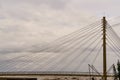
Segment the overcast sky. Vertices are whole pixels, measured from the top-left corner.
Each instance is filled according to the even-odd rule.
[[[91,23],[101,19],[104,14],[108,19],[112,19],[112,22],[116,24],[117,23],[119,23],[119,18],[120,10],[119,12],[120,4],[120,0],[0,0],[0,53],[18,52],[21,51],[35,47],[39,47],[40,45],[53,40],[64,35],[74,31]],[[119,30],[119,27],[116,27],[117,30]]]

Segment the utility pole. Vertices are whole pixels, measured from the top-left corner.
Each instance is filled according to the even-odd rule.
[[[103,80],[107,80],[107,74],[106,69],[107,71],[107,67],[106,64],[107,66],[106,55],[106,23],[107,23],[105,18],[104,16],[102,20],[103,26]]]

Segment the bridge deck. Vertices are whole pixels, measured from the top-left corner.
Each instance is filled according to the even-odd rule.
[[[30,75],[39,76],[37,75],[46,76],[91,76],[89,75],[93,76],[102,77],[102,72],[101,75],[99,75],[95,73],[90,74],[89,72],[0,72],[0,76],[13,76],[26,75]],[[113,74],[107,74],[108,77],[113,77]]]

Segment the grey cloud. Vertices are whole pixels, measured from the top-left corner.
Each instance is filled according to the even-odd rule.
[[[0,39],[0,44],[1,42],[0,49],[0,53],[25,52],[35,52],[39,51],[40,47],[48,42],[49,42],[61,36],[71,32],[80,28],[80,25],[92,20],[88,20],[91,15],[87,14],[85,14],[78,10],[74,8],[71,9],[71,5],[70,1],[64,0],[31,0],[27,1],[23,0],[20,1],[16,0],[10,0],[12,1],[7,0],[5,1],[1,1],[2,7],[2,8],[0,11],[1,12],[0,15],[5,18],[4,19],[0,19],[0,37],[3,39]],[[69,6],[66,6],[69,3],[70,5],[70,9]],[[57,8],[61,8],[61,10],[57,10]],[[65,9],[65,5],[66,7]],[[85,16],[87,15],[87,17]]]
[[[58,9],[63,9],[70,0],[69,1],[65,0],[31,0],[30,2],[40,5],[43,4],[50,6],[51,8]]]
[[[1,1],[1,4],[8,4],[5,6],[9,5],[8,6],[10,5],[15,6],[16,5],[23,4],[23,6],[27,5],[27,4],[39,7],[39,6],[43,5],[48,6],[52,8],[57,10],[58,9],[63,9],[67,4],[68,3],[72,0],[66,1],[68,0],[19,0],[21,1],[15,0],[9,0],[11,1],[7,0],[5,1]],[[21,7],[22,9],[22,6]]]
[[[21,66],[22,60],[20,63],[19,61],[14,63],[13,65],[11,60],[9,66],[10,67],[8,71],[13,69],[14,71],[19,69],[24,70],[33,70],[33,66],[34,67],[36,67],[34,62],[38,62],[35,64],[39,65],[38,64],[40,65],[36,68],[34,70],[38,71],[38,69],[41,70],[41,68],[45,68],[43,66],[48,64],[51,62],[47,61],[47,63],[40,64],[39,60],[40,61],[42,61],[47,58],[51,59],[52,58],[48,55],[54,55],[54,51],[52,54],[42,54],[41,56],[40,49],[45,47],[46,48],[47,47],[42,45],[48,45],[48,42],[50,42],[59,37],[74,31],[89,23],[95,22],[96,18],[94,19],[91,18],[91,13],[89,12],[93,11],[92,14],[93,13],[97,11],[94,11],[98,7],[97,4],[93,6],[90,6],[91,5],[93,5],[89,3],[93,1],[88,2],[89,0],[83,1],[83,2],[80,0],[49,0],[1,0],[2,7],[0,10],[0,16],[1,14],[0,21],[0,55],[6,54],[4,55],[9,57],[5,58],[4,56],[0,56],[4,61],[4,59],[2,58],[9,59],[10,55],[13,53],[12,57],[14,58],[16,55],[20,57],[19,59],[23,59],[30,60],[31,59],[34,63],[34,64],[26,63],[24,63],[24,60],[23,60],[23,64]],[[3,64],[0,69],[2,71],[7,71],[8,68],[6,68],[8,64],[7,62],[3,62]],[[68,48],[64,47],[59,49],[55,52],[58,52],[64,48],[64,51],[68,52]],[[21,55],[22,53],[29,54],[29,56],[21,57],[23,55]],[[24,68],[26,69],[20,69],[22,68],[24,64],[27,64],[24,66],[29,66]],[[62,54],[57,54],[56,58],[59,58],[61,55]],[[72,70],[72,68],[70,65],[71,68],[67,68],[67,70]],[[85,48],[88,49],[90,51],[93,49],[91,48]],[[40,53],[38,55],[36,54],[34,55],[35,52]],[[43,59],[42,56],[46,56],[47,57]],[[75,65],[77,63],[75,62],[71,64]],[[101,2],[101,0],[98,0],[98,3]],[[70,58],[75,58],[73,57],[69,57],[68,62]],[[54,48],[56,48],[56,46],[52,46]],[[51,48],[51,46],[50,47],[48,46],[47,48]],[[17,58],[13,60],[16,61]],[[73,53],[76,54],[77,54],[77,52]],[[76,61],[79,62],[80,62],[80,60]],[[14,54],[15,52],[16,54],[15,56]],[[90,59],[87,60],[91,60],[91,57]],[[95,65],[99,66],[98,64]],[[42,70],[46,70],[46,67],[45,69]],[[96,1],[94,0],[95,2],[96,4]],[[85,5],[86,2],[87,1],[87,5],[86,3]],[[89,5],[89,7],[87,7],[88,5]],[[83,59],[81,58],[80,58],[81,60]],[[85,65],[86,67],[88,66],[86,65]],[[76,56],[78,55],[73,55]],[[65,63],[60,63],[63,64]],[[16,69],[14,68],[17,67]],[[82,4],[82,8],[81,6]],[[94,6],[94,10],[93,8]],[[84,11],[85,9],[85,13]],[[37,60],[36,58],[37,56]]]

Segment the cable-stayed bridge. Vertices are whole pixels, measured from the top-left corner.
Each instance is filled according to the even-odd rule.
[[[9,58],[5,58],[3,57],[5,56],[1,56],[0,63],[0,74],[71,74],[72,75],[77,74],[75,75],[82,74],[90,75],[89,74],[88,64],[93,65],[100,74],[104,73],[103,72],[103,45],[104,47],[103,40],[103,20],[98,20],[100,21],[97,21],[70,34],[64,36],[46,45],[44,45],[37,51],[32,52],[34,53],[27,53],[15,54],[15,56],[13,56],[9,57],[10,55],[11,54],[6,54],[5,57],[7,57]],[[106,69],[107,74],[113,73],[111,67],[112,65],[117,63],[117,62],[120,57],[120,39],[118,35],[115,32],[110,24],[106,21],[106,26],[105,24],[106,30],[105,28],[106,34],[105,32],[106,38],[106,43],[107,67],[106,65],[107,71]],[[96,74],[97,76],[97,73],[93,73]]]

